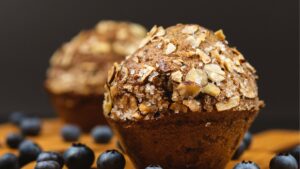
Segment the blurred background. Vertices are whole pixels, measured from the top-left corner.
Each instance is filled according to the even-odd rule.
[[[249,1],[231,0],[222,1],[218,0],[158,1],[153,0],[149,1],[133,0],[135,1],[97,0],[82,1],[76,0],[50,0],[46,1],[34,0],[0,0],[0,53],[1,57],[0,66],[0,122],[4,122],[11,111],[22,111],[44,117],[54,117],[55,113],[51,107],[46,93],[43,88],[43,83],[49,59],[54,51],[64,42],[68,41],[81,30],[91,28],[99,21],[103,19],[128,20],[142,24],[149,29],[155,24],[162,25],[166,27],[178,23],[197,23],[213,30],[223,29],[231,46],[237,46],[251,64],[256,67],[259,75],[259,82],[260,97],[265,101],[266,106],[259,115],[251,131],[259,131],[271,128],[280,128],[299,129],[299,10],[299,0],[282,1],[266,0],[262,1],[256,0]]]

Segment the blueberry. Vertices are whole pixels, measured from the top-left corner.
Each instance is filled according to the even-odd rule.
[[[78,143],[73,143],[72,145],[69,149],[64,152],[63,156],[66,166],[70,169],[81,169],[90,168],[93,163],[95,158],[94,153],[90,148],[82,144]]]
[[[251,161],[243,161],[235,165],[233,169],[260,169],[260,167],[255,163]]]
[[[239,146],[238,148],[235,152],[232,158],[234,160],[238,159],[243,153],[246,149],[246,145],[244,141],[242,141]]]
[[[91,133],[91,134],[93,137],[95,142],[98,143],[108,143],[111,139],[113,135],[111,128],[107,126],[103,125],[104,126],[98,126],[94,127]]]
[[[55,161],[40,161],[42,162],[38,162],[35,167],[34,169],[59,169],[63,168],[59,165],[59,163]]]
[[[19,146],[19,157],[20,165],[22,166],[30,162],[35,161],[38,156],[42,151],[40,147],[35,143],[31,141],[28,140],[24,140]]]
[[[61,154],[54,152],[43,152],[38,155],[40,156],[38,156],[36,161],[38,162],[49,161],[56,161],[62,168],[64,164],[64,160]]]
[[[28,136],[35,136],[39,134],[41,129],[41,120],[37,118],[26,118],[22,120],[20,126],[21,130],[23,135]]]
[[[15,133],[9,133],[6,138],[6,143],[9,147],[14,149],[18,148],[19,144],[24,140],[24,138],[21,134]]]
[[[244,136],[243,141],[245,144],[247,150],[251,144],[252,140],[252,135],[248,130]]]
[[[8,153],[6,154],[5,154],[1,157],[0,158],[0,169],[18,169],[20,168],[18,164],[18,160],[17,156],[13,155],[15,154]]]
[[[81,131],[79,127],[75,125],[73,125],[67,124],[69,125],[65,125],[61,130],[61,134],[64,140],[70,142],[77,141],[79,138],[81,134]]]
[[[123,155],[116,150],[107,150],[98,157],[97,162],[97,168],[100,169],[124,169],[125,165],[125,159]]]
[[[298,164],[299,167],[300,165],[300,145],[299,145],[295,147],[291,150],[290,154],[297,160]]]
[[[25,117],[25,115],[21,112],[12,112],[9,117],[9,121],[14,124],[18,126],[18,124],[19,126],[21,122]]]
[[[146,169],[163,169],[161,166],[157,165],[150,165],[145,168]]]
[[[270,169],[298,169],[298,165],[296,160],[293,156],[289,154],[285,154],[281,153],[282,154],[279,154],[272,158],[270,162]]]

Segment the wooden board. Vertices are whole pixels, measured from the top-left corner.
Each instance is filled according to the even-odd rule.
[[[245,160],[250,160],[255,162],[260,165],[261,169],[268,169],[270,159],[278,152],[286,150],[296,145],[300,144],[300,131],[276,130],[271,130],[263,132],[254,135],[253,141],[249,149],[243,154],[239,160],[229,162],[226,169],[232,169],[233,166],[240,161]],[[69,146],[70,148],[71,143],[65,142],[62,139],[59,132],[62,126],[62,122],[58,120],[55,119],[51,120],[44,120],[42,133],[36,137],[29,137],[28,139],[32,140],[38,144],[42,147],[44,151],[54,151],[61,152],[65,151]],[[118,149],[116,145],[117,139],[113,138],[109,144],[94,144],[92,137],[88,134],[83,134],[78,142],[84,143],[93,149],[97,158],[103,151],[109,149]],[[0,156],[8,152],[18,154],[18,151],[10,149],[6,146],[5,141],[6,135],[11,132],[18,132],[18,129],[14,126],[10,124],[4,124],[0,126]],[[126,169],[133,169],[133,166],[128,157],[125,154],[126,162]],[[33,162],[23,167],[23,169],[34,169],[35,163]]]

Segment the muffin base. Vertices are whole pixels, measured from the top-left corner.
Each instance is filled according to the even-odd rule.
[[[50,98],[54,107],[55,110],[61,119],[66,123],[74,124],[79,126],[84,131],[88,132],[95,126],[101,124],[107,124],[107,123],[104,117],[102,109],[102,103],[104,99],[104,95],[85,96],[73,94],[50,94]]]
[[[136,168],[142,169],[151,164],[156,164],[161,166],[165,169],[197,169],[201,168],[210,169],[223,169],[230,160],[239,143],[250,126],[257,114],[257,111],[225,111],[223,112],[181,113],[153,120],[134,122],[128,123],[107,119],[109,123],[113,128],[126,152],[133,162]]]

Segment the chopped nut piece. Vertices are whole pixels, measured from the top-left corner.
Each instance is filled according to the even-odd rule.
[[[216,103],[216,107],[218,111],[223,111],[228,110],[235,107],[239,105],[240,100],[240,96],[233,96],[235,97],[231,97],[228,101],[222,102],[220,102]]]
[[[244,67],[233,65],[233,68],[236,72],[241,73],[245,73],[244,69],[242,68]]]
[[[208,76],[209,79],[215,82],[220,82],[224,80],[225,79],[224,75],[225,77],[225,72],[223,71],[219,65],[215,64],[208,64],[204,66],[204,70],[207,72]]]
[[[151,66],[147,65],[144,65],[144,68],[139,71],[139,76],[141,77],[137,80],[140,82],[142,82],[153,72],[151,71],[155,70],[155,68]]]
[[[158,72],[154,71],[154,72],[150,74],[148,79],[151,83],[159,74]]]
[[[127,29],[123,28],[119,29],[116,33],[116,38],[119,40],[123,40],[127,39],[129,35]]]
[[[125,82],[127,80],[128,74],[128,69],[126,67],[122,66],[121,70],[120,74],[121,72],[122,77],[120,81],[121,82]]]
[[[112,85],[114,86],[110,86],[110,95],[112,98],[115,97],[118,92],[118,90],[117,85]]]
[[[257,72],[256,71],[256,70],[252,65],[247,62],[245,62],[246,67],[253,73]]]
[[[133,58],[131,59],[137,63],[139,63],[139,61],[138,57],[134,56],[136,57],[131,57]]]
[[[142,48],[143,47],[150,42],[151,38],[152,37],[147,36],[143,39],[142,39],[139,45],[139,48]]]
[[[149,113],[155,113],[157,111],[157,107],[153,105],[150,104],[152,103],[144,102],[140,104],[139,107],[140,112],[144,115],[148,114]]]
[[[182,66],[184,62],[184,61],[180,59],[175,59],[177,60],[172,60],[172,62],[179,66]]]
[[[195,97],[200,93],[201,89],[200,85],[197,84],[193,82],[183,82],[179,84],[176,89],[178,91],[179,95],[183,97],[184,98],[193,98]]]
[[[171,75],[171,79],[176,82],[180,82],[178,83],[182,82],[182,78],[183,74],[182,75],[181,71],[175,71],[177,72],[173,72]]]
[[[203,63],[207,64],[211,62],[211,59],[206,53],[199,49],[196,49],[196,55],[197,53],[200,57]]]
[[[201,32],[201,33],[198,38],[200,42],[200,43],[204,41],[205,41],[206,35],[207,37],[207,32],[205,31],[206,32]]]
[[[160,37],[165,35],[166,33],[165,29],[161,26],[159,27],[158,28],[158,29],[154,36],[155,37]]]
[[[211,83],[210,83],[206,85],[201,92],[208,94],[215,97],[219,95],[221,91],[220,92],[220,88],[215,85]]]
[[[150,33],[149,31],[147,35],[140,43],[139,48],[142,48],[143,47],[150,42],[153,37],[153,36],[157,31],[158,29],[156,25],[154,26],[153,26],[151,30],[150,29]]]
[[[194,36],[189,36],[185,39],[185,43],[189,45],[193,48],[195,49],[195,48],[199,47],[200,43],[201,42],[199,38],[195,38]]]
[[[157,32],[158,28],[156,25],[154,25],[149,32],[148,35],[151,37]]]
[[[133,90],[133,86],[131,85],[130,85],[127,84],[123,86],[123,88],[130,92],[134,91]]]
[[[174,44],[170,43],[167,45],[167,47],[165,53],[166,54],[168,55],[172,53],[176,50],[176,46]]]
[[[113,79],[115,72],[115,66],[111,66],[111,67],[108,72],[107,82],[110,83]]]
[[[138,120],[140,120],[143,116],[138,113],[140,112],[137,112],[133,113],[132,117]]]
[[[224,63],[225,66],[229,72],[233,72],[234,67],[234,63],[232,62],[230,58],[225,58]]]
[[[90,49],[91,53],[95,54],[102,53],[107,53],[111,51],[111,47],[110,43],[106,42],[101,42],[97,41],[91,44],[90,45]]]
[[[185,34],[193,34],[198,30],[198,26],[194,25],[186,25],[182,30],[181,32]]]
[[[194,100],[183,100],[183,104],[189,108],[192,112],[199,112],[201,107],[200,106],[200,102],[197,101],[193,99]]]
[[[240,84],[240,91],[243,95],[244,96],[248,98],[253,98],[257,97],[258,93],[257,95],[257,88],[255,82],[251,80],[243,80],[245,81],[241,81]]]
[[[220,40],[225,40],[226,36],[225,37],[224,33],[222,29],[219,30],[214,33]]]
[[[181,113],[186,113],[188,110],[188,108],[184,105],[180,103],[176,102],[174,103],[172,103],[170,107],[170,109],[174,111],[176,113],[183,112]]]
[[[207,127],[211,126],[211,122],[207,122],[205,125],[205,127]]]
[[[112,108],[112,99],[110,95],[110,92],[105,92],[104,95],[104,99],[105,97],[103,104],[103,110],[106,116],[107,115],[110,113],[110,112]],[[106,85],[105,89],[106,87],[106,90],[108,90]]]
[[[202,86],[206,85],[208,81],[207,76],[207,75],[203,70],[199,69],[192,68],[187,74],[185,79],[186,81],[190,81],[198,84]]]

